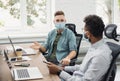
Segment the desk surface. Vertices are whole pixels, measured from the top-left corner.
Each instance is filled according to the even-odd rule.
[[[44,62],[43,64],[43,60],[45,60],[44,56],[42,54],[38,53],[39,54],[33,55],[28,56],[32,59],[28,61],[24,61],[24,63],[30,63],[30,66],[28,67],[32,67],[37,66],[42,74],[43,76],[43,78],[42,79],[30,80],[26,80],[29,81],[60,81],[59,77],[57,75],[49,74],[49,71],[47,66]],[[7,64],[6,61],[3,60],[3,56],[1,54],[0,57],[0,81],[14,81],[11,74],[10,69],[9,69]],[[13,68],[21,68],[19,67],[15,67],[13,62],[12,64]],[[23,62],[19,62],[17,63],[21,63]]]

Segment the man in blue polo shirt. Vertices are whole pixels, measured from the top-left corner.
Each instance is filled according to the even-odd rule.
[[[77,46],[76,45],[76,38],[73,32],[67,28],[65,26],[66,21],[65,16],[63,11],[57,11],[54,15],[54,22],[56,29],[53,29],[53,30],[49,32],[47,40],[45,43],[46,44],[41,45],[37,42],[34,42],[34,45],[30,46],[33,48],[38,50],[38,48],[41,52],[45,52],[48,51],[48,56],[46,58],[47,60],[56,64],[62,63],[60,64],[65,65],[69,65],[72,58],[74,58],[76,55]]]

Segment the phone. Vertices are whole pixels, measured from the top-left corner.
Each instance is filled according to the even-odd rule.
[[[9,59],[11,60],[9,61],[14,62],[19,61],[23,61],[22,58],[20,59],[16,57],[13,57]]]
[[[17,58],[11,58],[10,61],[17,61]]]
[[[46,61],[43,61],[43,63],[50,64]]]

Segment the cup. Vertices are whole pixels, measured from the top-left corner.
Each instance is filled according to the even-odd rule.
[[[20,48],[18,49],[16,49],[17,59],[20,60],[22,59],[22,49]]]

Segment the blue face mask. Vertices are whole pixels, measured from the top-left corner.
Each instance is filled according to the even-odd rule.
[[[61,23],[55,23],[55,27],[58,29],[65,29],[65,24],[67,23],[63,22],[59,22]]]

